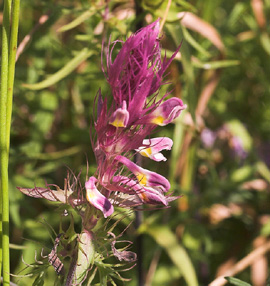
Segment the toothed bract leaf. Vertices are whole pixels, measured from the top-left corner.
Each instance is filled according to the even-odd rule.
[[[94,237],[93,233],[86,230],[83,230],[78,239],[78,257],[76,266],[75,275],[74,274],[76,285],[81,285],[82,282],[86,279],[88,272],[89,271],[94,258],[95,251],[94,242]]]

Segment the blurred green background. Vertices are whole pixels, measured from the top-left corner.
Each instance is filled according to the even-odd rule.
[[[111,95],[101,68],[102,41],[125,39],[133,32],[158,18],[166,19],[161,39],[162,53],[169,57],[182,42],[180,52],[171,65],[166,80],[172,84],[162,86],[161,95],[169,90],[188,105],[187,111],[173,124],[158,131],[156,135],[172,137],[174,141],[173,152],[167,152],[168,162],[154,163],[144,159],[142,165],[169,178],[175,195],[183,197],[171,203],[171,208],[144,212],[142,225],[137,232],[133,225],[127,230],[126,237],[133,242],[140,232],[143,240],[143,274],[146,286],[183,285],[207,285],[256,248],[266,243],[270,232],[269,190],[270,176],[270,24],[270,0],[241,0],[237,1],[215,0],[172,1],[167,16],[165,12],[168,2],[160,0],[76,1],[29,0],[22,1],[19,34],[19,56],[16,67],[10,161],[11,270],[15,274],[25,267],[24,261],[30,264],[35,262],[35,250],[38,255],[43,247],[48,254],[53,245],[52,231],[47,223],[58,232],[61,211],[57,211],[56,205],[45,200],[26,197],[17,190],[16,186],[26,187],[45,186],[45,182],[63,187],[68,169],[76,175],[81,171],[82,183],[86,175],[87,160],[89,164],[88,175],[93,174],[96,167],[90,140],[90,130],[96,93],[100,87],[103,95]],[[269,268],[266,256],[253,261],[250,266],[235,276],[256,286],[265,286]],[[56,276],[51,266],[42,281],[35,282],[35,277],[13,278],[18,285],[53,285]],[[129,282],[115,282],[119,285],[137,285],[137,267],[122,275],[133,279]],[[120,232],[130,222],[125,220],[118,227]],[[80,232],[80,221],[75,217],[76,226]],[[258,271],[258,261],[262,263]],[[132,250],[136,251],[136,242]]]

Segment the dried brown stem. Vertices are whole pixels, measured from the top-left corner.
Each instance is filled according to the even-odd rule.
[[[169,11],[172,1],[173,0],[168,0],[168,3],[165,11],[164,16],[161,23],[160,28],[160,32],[161,32],[166,21]]]
[[[196,114],[197,126],[200,130],[202,129],[203,125],[202,117],[209,101],[215,90],[218,84],[220,77],[220,71],[214,71],[206,85],[202,91],[200,96],[199,99],[195,113]],[[177,174],[181,174],[183,170],[184,165],[186,161],[186,157],[188,153],[188,149],[192,141],[193,137],[193,133],[188,131],[185,135],[184,141],[182,147],[181,155],[178,161],[177,170]]]
[[[151,286],[152,284],[153,277],[155,273],[160,257],[161,253],[161,251],[160,249],[156,251],[150,265],[150,267],[145,280],[145,286]]]
[[[270,250],[270,240],[268,240],[265,244],[257,248],[245,257],[238,262],[221,276],[216,278],[216,279],[209,284],[209,286],[222,286],[226,284],[227,282],[224,278],[224,277],[229,276],[233,276],[242,271],[248,267],[261,257]]]
[[[41,25],[43,25],[49,18],[50,13],[51,15],[51,11],[48,11],[48,12],[40,17],[38,22],[29,33],[29,34],[26,35],[19,45],[17,50],[16,57],[16,62],[24,50],[26,46],[31,39],[33,35],[38,29]]]
[[[253,10],[254,15],[259,27],[262,29],[264,29],[266,26],[267,21],[266,20],[264,12],[264,2],[261,0],[251,0],[251,6]]]

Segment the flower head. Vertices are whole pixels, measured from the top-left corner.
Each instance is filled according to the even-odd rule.
[[[161,150],[170,150],[173,143],[169,138],[159,138],[147,139],[157,126],[164,126],[172,122],[186,107],[180,99],[175,97],[165,100],[166,94],[161,100],[157,100],[157,95],[162,84],[165,71],[178,51],[179,47],[171,58],[162,60],[159,36],[159,20],[140,30],[126,40],[126,42],[116,41],[112,44],[112,48],[108,49],[106,78],[111,88],[113,102],[109,108],[106,97],[103,99],[100,90],[98,96],[98,110],[95,122],[96,138],[93,142],[93,147],[96,157],[98,168],[95,177],[91,177],[86,184],[87,199],[95,208],[101,210],[106,218],[113,212],[113,204],[128,207],[143,204],[159,204],[167,206],[171,198],[165,194],[170,189],[170,184],[166,178],[156,173],[145,169],[134,163],[130,159],[136,152],[155,161],[163,161],[167,159],[161,154]],[[119,42],[123,46],[113,61],[112,55]]]
[[[186,108],[181,99],[174,97],[166,99],[169,93],[158,98],[159,90],[164,81],[164,73],[180,48],[180,46],[169,60],[161,57],[161,49],[159,35],[159,20],[136,32],[125,41],[116,41],[112,43],[112,47],[108,48],[106,77],[111,89],[113,100],[109,106],[107,97],[102,96],[100,89],[97,95],[97,111],[94,117],[95,136],[92,140],[92,144],[98,166],[96,172],[87,179],[83,188],[76,178],[79,192],[69,186],[63,190],[54,191],[49,188],[19,189],[32,197],[41,197],[69,204],[75,208],[87,205],[85,213],[80,212],[83,219],[84,227],[89,230],[95,225],[96,219],[91,220],[87,214],[96,214],[97,220],[101,211],[104,217],[110,216],[114,211],[114,205],[125,207],[131,207],[146,204],[154,205],[159,204],[166,206],[174,198],[167,194],[171,186],[168,180],[159,174],[143,168],[131,160],[136,153],[158,162],[167,160],[161,151],[170,150],[173,144],[172,140],[166,137],[150,138],[151,134],[157,126],[164,126],[170,123],[181,114],[182,110]],[[118,44],[123,45],[114,60],[113,54]]]

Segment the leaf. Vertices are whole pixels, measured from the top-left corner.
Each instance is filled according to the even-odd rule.
[[[233,285],[238,286],[251,286],[251,284],[247,283],[236,278],[230,277],[224,277],[227,281]]]
[[[197,59],[194,59],[193,64],[193,66],[197,68],[201,68],[207,70],[223,68],[231,67],[233,66],[240,65],[240,61],[238,60],[228,60],[216,61],[206,62],[202,62]]]
[[[176,0],[176,3],[181,5],[183,8],[191,10],[194,12],[198,11],[197,10],[197,8],[191,4],[186,1],[182,0]]]
[[[180,12],[179,14],[178,12],[178,17],[180,20],[182,25],[187,28],[197,32],[207,39],[211,42],[223,53],[225,49],[224,45],[219,34],[215,28],[210,24],[200,18],[194,14],[190,12]]]
[[[62,32],[70,30],[76,27],[92,16],[92,15],[97,12],[94,10],[87,10],[78,17],[71,22],[61,27],[56,31],[58,32]]]
[[[237,183],[242,182],[246,180],[251,176],[252,176],[254,169],[252,166],[248,165],[246,166],[242,166],[244,167],[239,168],[232,172],[231,176],[231,180],[235,183]]]
[[[23,86],[29,89],[34,90],[38,90],[49,87],[50,86],[56,83],[64,78],[77,68],[78,64],[79,65],[94,53],[92,50],[90,51],[86,48],[79,53],[61,69],[54,74],[50,76],[46,79],[38,83],[34,84],[23,84]]]
[[[201,61],[197,58],[193,56],[190,58],[192,66],[196,68],[199,68],[207,70],[212,70],[221,68],[225,68],[235,66],[240,65],[240,61],[238,60],[227,60],[213,61],[203,62]],[[171,57],[173,54],[173,52],[168,50],[162,50],[161,53],[164,56]],[[180,54],[179,52],[174,59],[181,62],[182,60],[183,53]],[[182,52],[182,48],[181,51]]]
[[[80,284],[85,280],[91,265],[93,262],[95,252],[93,240],[93,233],[86,230],[83,230],[81,234],[79,235],[78,244],[78,256],[75,275],[76,283]]]
[[[44,284],[44,272],[41,272],[36,278],[32,286],[43,286]]]
[[[179,117],[175,122],[173,137],[174,146],[173,146],[171,154],[171,159],[169,177],[169,181],[173,183],[173,185],[175,181],[174,179],[176,174],[177,167],[177,163],[179,158],[179,151],[183,143],[184,135],[185,130],[184,119],[186,116],[186,110],[183,110],[182,112],[182,116]],[[174,185],[173,186],[172,184],[172,189],[175,189]]]
[[[42,198],[46,199],[50,201],[56,201],[67,204],[68,202],[68,198],[72,193],[72,191],[68,190],[63,190],[56,186],[57,190],[51,190],[49,186],[46,188],[42,188],[38,187],[32,188],[23,188],[17,187],[17,189],[21,191],[24,194],[31,197],[36,198]]]
[[[265,163],[261,161],[262,162],[258,162],[256,165],[256,169],[261,176],[270,183],[270,171],[266,164]]]
[[[210,53],[201,46],[191,35],[186,28],[183,27],[183,34],[188,43],[199,52],[205,56],[208,57],[210,57]]]
[[[261,44],[267,54],[270,55],[270,39],[267,33],[265,32],[263,32],[260,37]]]
[[[147,226],[144,230],[142,225],[142,231],[152,236],[160,246],[164,248],[170,258],[180,271],[189,286],[199,285],[198,283],[195,271],[190,259],[185,249],[181,246],[176,237],[174,233],[166,226],[157,226],[151,227]]]
[[[250,151],[250,150],[252,146],[252,139],[250,135],[245,127],[243,123],[238,120],[234,119],[235,120],[230,120],[230,121],[226,123],[226,125],[232,134],[232,135],[237,137],[241,139],[241,142],[245,151]]]
[[[191,56],[189,47],[185,41],[184,40],[181,46],[181,59],[183,66],[185,76],[186,74],[187,80],[187,87],[185,91],[185,92],[188,96],[188,108],[195,122],[195,112],[197,101],[197,94],[195,88],[195,77],[193,67],[191,61]],[[172,24],[167,24],[166,27],[175,43],[177,46],[183,39],[183,32],[180,26],[170,25]]]

